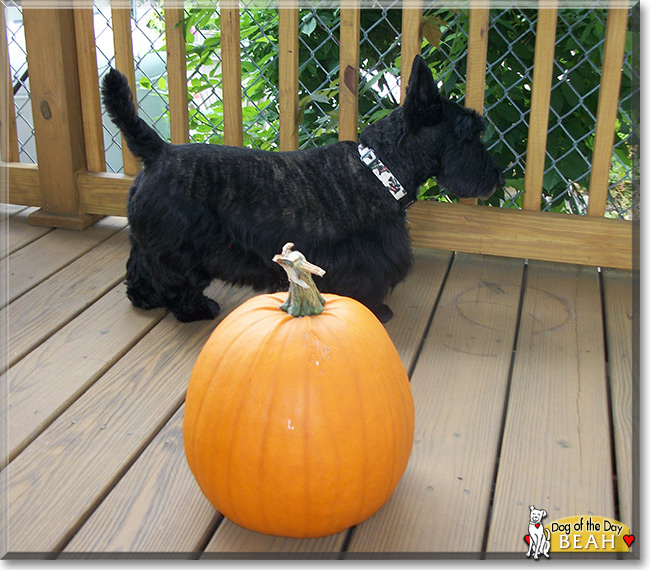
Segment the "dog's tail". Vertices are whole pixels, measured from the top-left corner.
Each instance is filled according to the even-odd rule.
[[[153,162],[168,144],[145,121],[138,117],[131,90],[126,77],[118,71],[111,68],[103,78],[101,90],[103,103],[112,121],[121,131],[132,154],[142,159],[145,166]]]

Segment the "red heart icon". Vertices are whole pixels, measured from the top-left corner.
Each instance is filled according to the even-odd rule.
[[[528,544],[530,544],[530,537],[529,535],[525,535],[524,538],[525,542]]]
[[[536,526],[534,527],[539,528],[540,524],[541,523],[538,523],[534,525]]]
[[[624,534],[623,539],[629,548],[634,541],[635,539],[635,536],[633,535],[625,535]]]

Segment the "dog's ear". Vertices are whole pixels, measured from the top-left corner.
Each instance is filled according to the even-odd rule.
[[[477,113],[476,111],[469,109],[468,112],[458,116],[454,123],[454,130],[459,140],[468,140],[473,138],[478,134],[482,134],[485,130],[485,122],[482,116]]]
[[[542,518],[543,518],[547,516],[547,514],[545,510],[543,510],[541,511],[542,515],[541,514]]]
[[[534,505],[530,505],[530,509],[532,513],[533,509],[534,511],[535,509]]]
[[[403,107],[407,127],[410,132],[417,132],[422,126],[435,124],[440,121],[441,113],[440,94],[431,71],[422,56],[416,55],[413,63]]]

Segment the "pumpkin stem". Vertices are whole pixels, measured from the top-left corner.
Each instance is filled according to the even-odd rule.
[[[289,290],[287,300],[279,307],[284,311],[295,317],[315,315],[322,313],[325,300],[319,292],[312,278],[312,273],[321,277],[326,273],[323,269],[307,261],[302,253],[298,251],[292,251],[294,244],[289,242],[284,245],[281,254],[274,255],[273,260],[284,268],[289,279]]]

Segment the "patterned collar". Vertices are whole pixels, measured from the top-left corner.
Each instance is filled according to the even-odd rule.
[[[359,155],[363,164],[370,168],[375,175],[389,191],[393,198],[397,201],[406,209],[414,203],[409,198],[407,192],[403,186],[379,158],[374,150],[359,143],[358,148]]]

